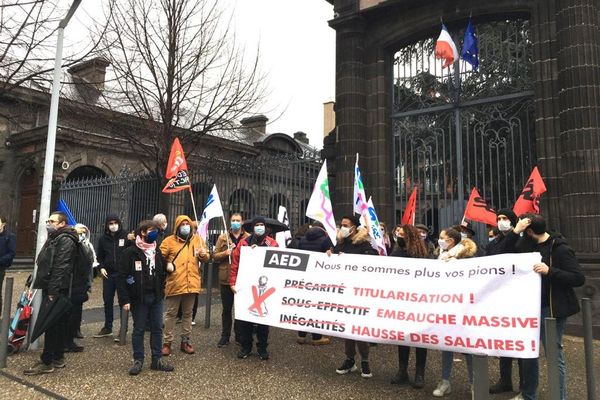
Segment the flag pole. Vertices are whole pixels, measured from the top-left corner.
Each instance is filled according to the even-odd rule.
[[[194,217],[197,224],[200,222],[198,218],[197,213],[196,207],[192,190],[192,186],[190,184],[189,191],[191,199],[192,206],[194,214]]]
[[[231,244],[228,232],[226,220],[225,219],[223,214],[222,216],[222,220],[224,225],[227,242],[228,249],[230,249],[231,248]],[[231,264],[231,254],[228,255],[229,259],[229,264]]]

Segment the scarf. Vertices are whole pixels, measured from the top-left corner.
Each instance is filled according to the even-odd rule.
[[[155,264],[156,246],[156,242],[150,243],[146,243],[138,234],[135,241],[136,246],[143,251],[146,256],[147,261],[149,268],[149,274],[154,276]]]

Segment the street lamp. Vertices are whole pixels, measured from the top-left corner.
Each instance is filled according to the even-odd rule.
[[[65,17],[59,22],[53,79],[52,87],[47,139],[45,156],[43,180],[39,213],[39,219],[38,223],[35,259],[41,250],[47,238],[46,225],[46,219],[49,215],[50,211],[50,207],[56,138],[59,96],[60,94],[60,83],[62,63],[62,55],[64,34],[64,30],[73,15],[80,4],[82,0],[74,0]],[[33,301],[33,313],[31,323],[31,327],[35,326],[35,323],[41,302],[41,295],[35,297]],[[33,281],[35,281],[37,270],[37,265],[34,261]],[[31,349],[37,349],[37,341],[29,345]]]

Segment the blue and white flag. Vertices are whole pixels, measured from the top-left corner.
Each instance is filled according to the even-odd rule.
[[[478,54],[478,40],[475,34],[474,27],[471,20],[469,23],[465,32],[462,50],[461,53],[461,58],[471,65],[473,68],[473,70],[477,70],[479,65]]]
[[[208,230],[209,222],[212,218],[219,217],[224,217],[224,215],[219,195],[215,184],[213,187],[206,202],[202,215],[201,220],[198,226],[198,231],[201,237],[206,241],[208,234]]]

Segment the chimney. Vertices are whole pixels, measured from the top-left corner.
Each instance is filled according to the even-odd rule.
[[[266,126],[268,119],[265,115],[260,114],[258,115],[242,119],[240,122],[243,128],[250,129],[261,134],[266,134]]]
[[[293,138],[297,141],[305,144],[309,144],[309,141],[306,133],[300,131],[293,133]]]
[[[68,70],[72,77],[73,82],[78,92],[85,101],[89,103],[95,103],[99,97],[101,92],[104,89],[105,83],[106,68],[111,64],[105,59],[100,57],[96,57],[71,66]]]
[[[324,117],[324,137],[328,136],[329,133],[334,130],[336,125],[335,114],[335,103],[333,100],[323,103]]]

